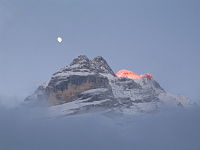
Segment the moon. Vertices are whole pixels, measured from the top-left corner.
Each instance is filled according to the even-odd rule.
[[[60,37],[57,37],[57,41],[60,43],[64,40]]]

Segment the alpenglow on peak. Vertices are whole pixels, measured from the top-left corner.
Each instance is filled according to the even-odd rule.
[[[153,112],[160,109],[163,106],[169,105],[175,107],[183,106],[187,107],[193,104],[191,100],[183,96],[170,94],[163,89],[159,84],[150,74],[146,74],[138,75],[131,71],[127,70],[120,70],[116,75],[103,57],[98,56],[91,60],[85,55],[81,55],[76,58],[67,66],[53,74],[50,80],[38,87],[38,89],[31,95],[26,98],[25,102],[30,105],[36,105],[47,104],[51,110],[58,110],[63,114],[73,114],[80,113],[97,110],[103,110],[109,112],[133,113],[144,112]]]

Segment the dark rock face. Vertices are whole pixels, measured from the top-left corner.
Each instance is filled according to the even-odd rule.
[[[40,99],[40,98],[44,99],[46,98],[50,103],[50,105],[54,105],[61,104],[72,101],[78,98],[81,99],[80,95],[83,95],[82,92],[92,89],[104,88],[108,90],[109,94],[107,93],[96,95],[91,96],[90,102],[91,101],[95,99],[101,99],[106,98],[107,94],[110,99],[111,92],[112,93],[108,78],[102,75],[101,74],[101,73],[105,74],[109,74],[113,76],[115,76],[114,72],[112,70],[108,65],[106,61],[100,56],[97,57],[90,61],[88,57],[84,55],[80,55],[72,61],[72,63],[68,66],[67,66],[63,69],[55,73],[54,73],[47,86],[46,87],[40,86],[36,91],[34,95],[27,98],[26,101],[29,100],[34,97],[34,99]]]
[[[48,94],[50,102],[53,104],[60,104],[72,101],[76,98],[79,93],[86,91],[90,89],[95,89],[105,87],[103,88],[107,88],[109,87],[109,83],[108,79],[102,76],[96,75],[81,76],[79,75],[72,75],[63,80],[59,80],[59,82],[57,82],[58,80],[57,78],[53,78],[49,83],[49,84],[46,89],[46,93]]]

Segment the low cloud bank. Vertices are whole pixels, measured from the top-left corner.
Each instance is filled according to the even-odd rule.
[[[0,149],[5,150],[67,150],[65,149],[74,150],[104,150],[108,149],[113,150],[131,150],[135,149],[140,150],[167,150],[171,149],[178,150],[200,150],[200,112],[199,108],[184,110],[183,109],[171,110],[154,114],[149,114],[138,116],[121,116],[111,115],[107,116],[95,113],[54,118],[45,118],[46,114],[48,113],[45,108],[39,108],[34,110],[34,111],[29,108],[15,108],[9,109],[4,107],[0,107]]]

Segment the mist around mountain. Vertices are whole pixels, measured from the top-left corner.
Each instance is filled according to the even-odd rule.
[[[0,149],[5,150],[62,150],[70,149],[71,150],[100,150],[104,149],[113,150],[131,150],[135,149],[140,150],[147,150],[151,149],[156,150],[198,150],[200,147],[199,138],[200,140],[200,110],[198,107],[191,109],[181,109],[183,108],[164,110],[159,113],[154,113],[136,116],[128,115],[105,114],[103,115],[99,113],[91,113],[51,118],[46,117],[48,113],[47,108],[36,108],[32,110],[28,108],[6,108],[2,106],[0,108]]]

